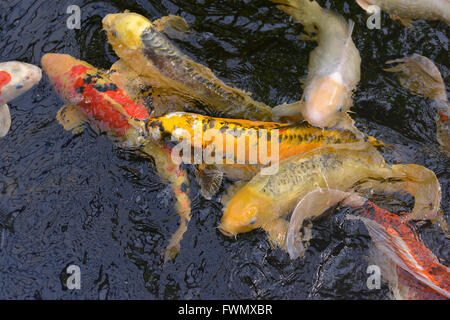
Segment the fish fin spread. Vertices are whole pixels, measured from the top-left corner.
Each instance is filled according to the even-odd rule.
[[[367,12],[368,10],[368,6],[369,8],[370,4],[364,0],[356,0],[356,2],[361,8]]]
[[[56,118],[59,123],[63,126],[65,130],[70,131],[75,134],[82,132],[84,130],[87,119],[78,109],[75,105],[64,105],[58,112]]]
[[[338,121],[336,125],[336,128],[347,130],[355,134],[358,138],[362,138],[364,137],[363,133],[362,133],[358,130],[354,124],[355,124],[355,121],[347,114],[349,113],[345,113]]]
[[[220,188],[222,181],[223,177],[223,173],[220,171],[211,167],[202,166],[198,166],[195,171],[195,176],[200,188],[201,193],[205,198],[209,200],[217,193]]]
[[[282,250],[286,251],[286,236],[289,224],[285,219],[280,218],[274,220],[267,224],[263,226],[263,228],[268,234],[268,238],[271,245],[275,245],[279,246]]]
[[[11,124],[11,117],[8,105],[6,104],[1,104],[0,107],[0,137],[4,137],[8,132],[10,130]]]
[[[424,274],[420,271],[423,269],[418,263],[414,257],[409,251],[407,246],[399,234],[395,232],[389,232],[381,225],[375,221],[362,217],[356,217],[365,224],[370,236],[379,250],[383,252],[388,258],[392,260],[400,267],[415,277],[415,278],[450,299],[450,293],[444,288],[439,287]],[[422,242],[419,238],[417,241]],[[436,259],[436,263],[438,264]]]
[[[291,16],[294,20],[303,24],[305,32],[310,35],[317,32],[317,26],[323,20],[324,16],[324,11],[316,1],[304,0],[272,0],[270,1],[277,4],[277,8],[283,11],[287,14]]]
[[[404,26],[408,28],[413,28],[412,19],[410,18],[404,18],[397,15],[393,13],[390,13],[390,16],[392,20],[396,20],[398,21]]]
[[[409,164],[407,165],[393,165],[392,170],[394,175],[403,176],[403,186],[400,186],[409,193],[414,196],[415,204],[412,212],[408,215],[408,219],[436,219],[438,216],[441,198],[441,189],[440,184],[434,172],[422,166],[413,164]]]
[[[384,69],[384,71],[391,72],[398,72],[398,79],[401,85],[411,91],[412,93],[426,96],[437,101],[447,101],[445,86],[441,73],[434,63],[429,59],[423,56],[414,53],[411,57],[405,57],[398,59],[386,61],[386,64],[400,63],[397,65],[390,68]]]
[[[164,34],[170,38],[175,39],[179,39],[179,40],[183,39],[186,34],[189,30],[190,26],[185,20],[185,19],[179,16],[173,15],[168,15],[170,16],[165,16],[159,19],[152,22],[155,26],[156,30]]]
[[[272,109],[272,113],[274,121],[283,121],[287,120],[291,122],[298,122],[303,120],[302,111],[304,104],[302,101],[299,101],[294,103],[288,104],[285,103],[277,106]]]
[[[312,223],[308,226],[304,226],[305,220],[314,218],[320,215],[328,209],[351,195],[351,193],[338,190],[321,188],[310,192],[299,201],[292,214],[289,224],[286,237],[286,245],[287,251],[291,259],[293,260],[303,256],[309,243],[309,241],[312,237]],[[304,231],[300,232],[301,228]]]

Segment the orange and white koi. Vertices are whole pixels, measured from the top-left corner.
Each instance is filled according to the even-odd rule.
[[[379,207],[370,201],[355,193],[351,193],[333,189],[318,189],[309,193],[299,201],[291,217],[286,238],[286,246],[291,259],[295,259],[304,254],[305,250],[304,244],[311,239],[310,227],[304,228],[304,221],[319,216],[330,207],[339,204],[357,208],[356,214],[350,218],[361,220],[365,225],[376,247],[392,262],[399,268],[392,270],[398,274],[395,286],[400,286],[403,290],[395,290],[394,294],[399,298],[420,299],[435,299],[450,298],[450,269],[440,263],[436,257],[425,245],[415,230],[414,226],[408,222],[406,216],[397,215]],[[303,227],[303,235],[299,232]],[[403,292],[403,296],[398,294]]]
[[[144,139],[139,130],[129,123],[128,118],[143,120],[151,118],[145,105],[134,102],[133,98],[123,89],[110,80],[107,74],[85,62],[63,54],[45,54],[42,59],[42,66],[60,97],[65,101],[65,106],[58,112],[57,119],[67,130],[79,131],[87,122],[95,129],[106,132],[113,140],[122,146],[136,150],[144,156],[153,158],[159,174],[163,180],[171,182],[177,200],[176,208],[182,220],[179,229],[172,237],[166,251],[166,260],[172,257],[179,251],[181,238],[186,230],[190,217],[189,182],[186,172],[171,161],[170,153],[166,149],[152,141]]]
[[[307,79],[301,101],[288,105],[284,104],[273,108],[274,117],[278,118],[301,115],[312,125],[323,127],[332,127],[338,124],[349,129],[353,129],[353,122],[347,114],[353,103],[352,94],[360,79],[360,69],[361,59],[358,51],[351,38],[354,22],[347,23],[342,16],[320,7],[315,1],[305,0],[270,0],[278,5],[277,7],[292,16],[294,20],[301,23],[309,37],[318,43],[317,47],[310,53]],[[313,33],[317,35],[313,38],[310,37]]]
[[[39,67],[26,63],[15,61],[6,62],[0,63],[0,137],[6,136],[11,126],[11,118],[9,108],[7,103],[21,95],[32,88],[34,86],[41,80],[42,72]]]

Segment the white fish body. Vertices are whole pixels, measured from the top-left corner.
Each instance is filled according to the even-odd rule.
[[[319,44],[310,54],[308,72],[300,108],[302,115],[310,124],[322,127],[332,127],[342,120],[347,118],[345,113],[352,105],[352,94],[360,79],[360,71],[361,57],[351,37],[354,25],[352,21],[348,24],[343,17],[319,6],[316,1],[304,0],[270,0],[279,4],[278,8],[286,12],[303,25],[306,33],[317,35],[312,39]],[[283,105],[274,109],[274,114],[284,116]]]
[[[42,77],[42,72],[39,67],[26,63],[15,61],[6,62],[0,63],[0,138],[6,135],[10,128],[11,120],[9,109],[7,103],[21,95],[30,89],[40,81]]]
[[[437,20],[445,21],[450,26],[450,0],[355,0],[363,9],[367,11],[370,5],[377,5],[384,11],[388,12],[391,16],[391,17],[399,19],[404,25],[411,26],[412,19]]]

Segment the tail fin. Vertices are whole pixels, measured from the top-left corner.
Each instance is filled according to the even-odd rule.
[[[440,72],[433,62],[429,59],[423,56],[414,53],[411,57],[406,57],[394,60],[387,61],[386,64],[400,63],[397,66],[383,70],[389,72],[398,72],[398,78],[401,85],[416,94],[423,95],[438,101],[440,100],[447,101],[445,85]]]
[[[391,166],[394,174],[404,175],[403,182],[404,180],[404,187],[407,192],[414,196],[415,200],[415,203],[413,211],[408,217],[411,219],[437,219],[441,198],[441,189],[440,184],[434,172],[422,166],[413,164],[409,164],[407,165],[397,165]]]
[[[380,250],[389,258],[404,270],[410,273],[417,279],[431,288],[435,290],[444,296],[450,299],[450,282],[449,284],[450,274],[448,268],[440,264],[435,256],[424,246],[423,242],[419,239],[412,226],[408,226],[408,224],[404,224],[397,228],[389,227],[389,229],[375,221],[364,217],[356,217],[361,220],[366,226],[372,239]],[[428,265],[424,266],[421,262],[416,259],[417,252],[413,252],[412,244],[419,249],[420,259],[431,263],[433,265]],[[430,274],[430,269],[434,273]]]
[[[277,4],[277,8],[283,11],[287,14],[293,17],[294,20],[301,23],[305,27],[305,31],[309,33],[314,32],[315,25],[320,24],[323,19],[323,10],[320,6],[316,1],[304,0],[271,0],[272,2]]]

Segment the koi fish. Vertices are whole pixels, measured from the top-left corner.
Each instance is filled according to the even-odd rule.
[[[110,138],[124,147],[136,150],[143,156],[153,158],[158,172],[162,179],[171,183],[177,200],[176,209],[181,218],[181,223],[177,232],[173,235],[165,252],[165,261],[174,257],[180,248],[180,242],[187,227],[187,223],[190,219],[189,181],[186,172],[172,162],[169,151],[155,142],[144,139],[138,129],[129,123],[128,117],[141,120],[149,119],[150,115],[145,105],[134,102],[125,90],[109,79],[107,74],[87,63],[76,59],[68,55],[60,54],[47,54],[42,57],[42,66],[60,97],[65,101],[65,105],[58,113],[57,118],[66,130],[79,132],[87,122],[95,130],[100,130],[107,133]]]
[[[165,23],[152,23],[140,14],[126,12],[118,14],[109,14],[103,20],[103,27],[107,32],[108,40],[119,57],[132,69],[145,80],[146,84],[170,92],[183,98],[187,103],[187,107],[197,113],[222,114],[234,118],[241,118],[253,120],[270,121],[272,117],[271,108],[250,98],[248,94],[238,89],[228,86],[214,75],[212,71],[206,67],[195,62],[181,51],[162,33],[161,29],[171,25],[170,21]]]
[[[365,225],[376,247],[393,263],[398,266],[397,275],[397,282],[407,294],[402,294],[407,298],[438,298],[450,299],[450,269],[440,263],[436,257],[425,245],[416,232],[414,227],[403,217],[392,213],[379,207],[365,198],[357,194],[331,189],[318,189],[309,193],[299,201],[291,217],[286,238],[286,246],[291,259],[295,259],[304,254],[305,248],[303,244],[308,242],[311,237],[311,232],[306,227],[301,236],[300,231],[303,226],[305,219],[310,219],[319,216],[330,207],[339,204],[353,207],[358,209],[356,215],[350,218],[361,220]]]
[[[353,188],[375,189],[387,192],[407,192],[414,196],[415,202],[413,211],[409,218],[419,219],[432,218],[436,216],[440,205],[441,192],[439,182],[433,172],[421,166],[412,164],[390,166],[385,163],[383,157],[371,146],[366,143],[354,143],[324,147],[280,161],[277,174],[264,176],[259,173],[235,193],[226,204],[223,210],[224,213],[219,228],[225,235],[232,236],[259,228],[265,229],[269,236],[269,240],[277,244],[282,248],[286,248],[285,239],[289,222],[282,218],[290,213],[300,199],[310,192],[318,188],[327,188],[347,191]]]
[[[434,100],[437,104],[437,111],[436,120],[437,126],[436,137],[442,148],[450,157],[450,124],[449,120],[450,114],[450,105],[447,98],[445,85],[440,72],[433,62],[429,59],[423,56],[414,53],[411,57],[406,57],[398,59],[387,61],[386,64],[400,63],[394,67],[383,70],[390,72],[398,72],[398,78],[401,85],[415,94],[422,95]]]
[[[218,190],[223,175],[239,180],[248,180],[263,168],[269,171],[267,167],[291,156],[301,154],[310,150],[326,145],[360,142],[365,140],[359,138],[351,131],[340,129],[323,129],[311,126],[305,121],[293,124],[217,118],[182,112],[176,112],[160,117],[149,119],[146,123],[146,134],[153,139],[166,145],[175,152],[182,151],[184,163],[207,165],[206,177],[201,171],[197,174],[202,194],[208,199]],[[178,148],[181,144],[182,148]]]
[[[375,5],[379,7],[383,10],[389,13],[392,19],[400,21],[405,27],[412,27],[412,19],[437,20],[441,20],[450,25],[450,4],[449,0],[356,0],[357,3],[366,11],[370,13],[370,6]]]
[[[358,51],[351,37],[354,26],[354,22],[347,23],[342,16],[320,7],[315,1],[305,0],[271,0],[277,7],[293,17],[295,21],[302,23],[307,34],[305,38],[316,41],[318,45],[310,54],[307,77],[303,94],[300,101],[289,105],[284,104],[274,108],[273,113],[276,118],[301,116],[313,125],[321,127],[332,127],[338,124],[343,127],[354,130],[353,121],[347,114],[353,103],[352,94],[360,79],[360,69],[361,59]],[[310,37],[314,33],[316,37]]]
[[[33,65],[16,61],[6,62],[0,63],[0,137],[5,136],[9,131],[11,124],[11,118],[9,108],[7,103],[29,90],[41,80],[42,74],[41,69]]]

